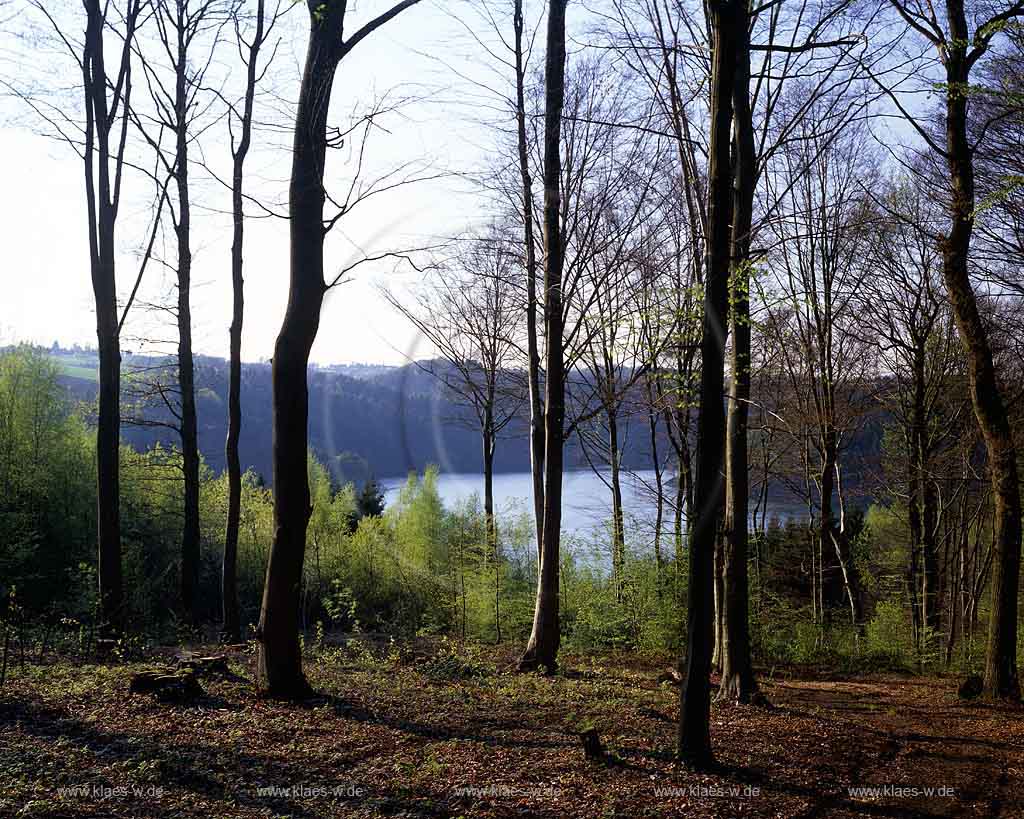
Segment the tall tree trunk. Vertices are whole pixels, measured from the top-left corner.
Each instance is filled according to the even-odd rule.
[[[530,411],[530,446],[535,522],[539,558],[541,554],[544,510],[544,444],[545,438],[540,387],[540,359],[537,329],[537,267],[533,221],[533,193],[526,125],[524,47],[524,17],[522,0],[515,0],[514,10],[516,91],[517,138],[522,190],[522,212],[524,227],[524,246],[526,265],[527,300],[526,307],[528,386]]]
[[[289,698],[303,697],[310,692],[302,670],[299,636],[298,604],[306,541],[306,529],[311,512],[307,467],[308,435],[308,396],[307,373],[309,354],[317,332],[324,293],[323,264],[323,210],[325,199],[322,174],[326,157],[327,102],[331,95],[336,65],[333,51],[340,39],[344,12],[334,5],[319,18],[312,14],[310,37],[295,122],[289,208],[290,248],[290,278],[289,301],[272,360],[273,424],[274,536],[269,557],[259,627],[258,674],[262,685],[270,696]]]
[[[717,673],[721,671],[722,665],[722,652],[724,637],[724,588],[723,565],[723,534],[720,528],[715,541],[713,557],[713,650],[711,664],[712,671]]]
[[[748,534],[749,508],[748,417],[751,386],[751,341],[749,295],[750,265],[749,253],[755,180],[755,148],[749,97],[750,67],[749,18],[743,12],[730,35],[738,39],[737,64],[732,93],[734,112],[733,134],[736,147],[736,160],[733,184],[731,297],[730,324],[732,343],[730,360],[731,380],[729,393],[726,441],[726,489],[723,548],[723,607],[720,698],[748,702],[756,691],[750,647],[749,625]]]
[[[937,637],[940,626],[940,586],[939,553],[936,537],[937,501],[935,490],[929,477],[930,465],[926,452],[920,473],[920,480],[922,503],[922,584],[921,595],[923,610],[923,624],[929,641]]]
[[[838,451],[837,434],[831,424],[826,423],[822,436],[822,449],[823,455],[819,480],[821,495],[821,517],[819,531],[821,586],[821,610],[824,617],[828,619],[829,609],[845,605],[849,610],[852,625],[857,626],[861,623],[860,586],[849,543],[840,521],[836,519],[832,504],[832,497],[836,490]]]
[[[493,413],[493,394],[485,409],[485,415],[482,431],[483,463],[484,469],[484,519],[487,554],[493,557],[495,569],[495,611],[496,641],[501,643],[500,614],[500,563],[498,557],[497,533],[494,509],[493,483],[495,440]]]
[[[99,386],[96,443],[97,456],[98,596],[100,612],[100,633],[116,634],[124,628],[123,589],[121,553],[119,502],[120,400],[120,353],[113,253],[108,258],[93,266],[92,277],[97,310],[97,331],[99,366]],[[113,246],[113,221],[108,232],[100,224],[100,244]]]
[[[625,558],[624,519],[622,500],[618,426],[614,403],[610,403],[606,409],[609,437],[609,446],[611,474],[612,518],[613,575],[617,601],[621,603],[623,598],[624,584]]]
[[[241,496],[241,467],[239,453],[239,443],[241,424],[241,341],[244,313],[243,246],[244,226],[244,166],[251,142],[252,121],[257,77],[257,61],[264,36],[265,14],[265,0],[257,0],[256,27],[248,52],[246,84],[239,142],[233,153],[232,197],[233,237],[231,252],[232,302],[232,320],[229,331],[230,347],[228,403],[228,431],[225,446],[228,482],[228,504],[222,568],[222,638],[230,644],[241,641],[241,632],[237,588],[237,557]]]
[[[946,0],[951,37],[946,54],[946,159],[951,182],[951,206],[949,231],[942,241],[943,273],[960,338],[966,353],[973,406],[986,446],[993,494],[995,543],[991,580],[992,597],[983,689],[987,697],[1020,700],[1017,664],[1017,611],[1021,539],[1021,505],[1016,453],[1001,387],[996,376],[991,347],[969,277],[969,254],[975,205],[975,187],[972,149],[969,142],[967,111],[970,68],[966,52],[971,43],[963,0]]]
[[[923,611],[924,607],[919,594],[920,580],[921,522],[916,463],[916,459],[911,453],[910,468],[910,480],[907,507],[910,536],[910,551],[907,572],[907,585],[911,611],[914,642],[919,655],[923,648],[921,637],[923,632]]]
[[[818,530],[818,537],[821,557],[820,568],[821,575],[822,613],[827,619],[829,609],[839,606],[843,601],[843,591],[842,574],[832,544],[832,532],[835,524],[833,505],[834,483],[835,447],[832,443],[835,434],[827,427],[822,432],[822,441],[823,451],[818,480],[820,491],[820,516]]]
[[[653,543],[656,565],[656,576],[657,594],[660,599],[664,591],[664,563],[661,546],[664,515],[664,484],[661,460],[659,455],[657,417],[654,392],[651,388],[650,375],[645,379],[646,383],[648,406],[648,415],[651,449],[651,455],[655,473],[656,511]]]
[[[300,698],[311,692],[302,670],[298,620],[307,527],[311,512],[308,472],[308,395],[307,372],[310,351],[318,329],[325,290],[323,248],[326,233],[323,210],[326,197],[323,178],[327,145],[327,119],[335,72],[340,61],[358,42],[420,0],[401,0],[343,41],[347,3],[309,0],[310,33],[295,122],[289,200],[290,259],[289,298],[282,326],[276,341],[272,366],[273,416],[274,536],[269,556],[257,636],[259,643],[257,670],[258,682],[270,697]]]
[[[520,664],[521,669],[526,670],[542,667],[550,674],[556,670],[560,638],[559,615],[559,564],[564,444],[565,391],[563,349],[562,277],[564,253],[560,221],[561,197],[561,170],[560,141],[566,57],[565,38],[565,15],[567,0],[550,0],[548,15],[546,69],[544,163],[545,330],[546,353],[544,487],[544,508],[537,595],[532,632]]]
[[[191,252],[191,226],[188,153],[189,133],[187,58],[185,4],[179,0],[177,11],[177,45],[175,111],[176,131],[175,173],[178,196],[178,222],[176,227],[178,295],[177,315],[179,339],[178,352],[178,376],[181,405],[181,436],[184,482],[184,522],[182,535],[181,592],[186,617],[193,626],[199,625],[198,593],[200,566],[199,481],[199,454],[195,397],[190,298],[192,257]]]
[[[700,416],[698,421],[694,518],[690,524],[690,562],[688,597],[688,627],[684,682],[681,688],[678,752],[681,759],[692,767],[705,768],[713,762],[709,724],[710,696],[709,676],[713,646],[712,621],[713,556],[717,527],[723,507],[722,444],[726,430],[723,399],[730,246],[731,191],[730,138],[733,111],[732,94],[737,66],[738,39],[733,35],[744,14],[742,0],[715,0],[708,4],[712,35],[711,120],[708,177],[709,186],[707,251],[701,348]]]
[[[916,649],[920,659],[923,648],[922,637],[926,604],[921,595],[920,557],[923,543],[921,508],[921,491],[923,487],[921,458],[925,416],[924,350],[919,343],[914,350],[913,373],[914,393],[908,440],[908,491],[907,506],[910,541],[910,551],[907,580],[910,599],[913,632]]]
[[[936,498],[929,476],[929,438],[926,400],[925,343],[923,339],[915,345],[913,367],[914,391],[912,416],[911,467],[911,486],[910,497],[911,527],[914,555],[922,557],[922,570],[919,575],[920,581],[919,596],[916,587],[914,596],[918,598],[919,612],[915,618],[922,638],[919,649],[928,649],[927,645],[937,634],[939,622],[938,611],[938,553],[936,541]]]
[[[116,152],[117,173],[113,184],[110,176],[111,148],[110,142],[111,126],[103,39],[105,15],[99,0],[84,0],[87,19],[82,58],[83,84],[86,115],[85,143],[83,152],[87,208],[89,219],[90,272],[96,308],[99,390],[96,440],[97,454],[97,512],[99,628],[103,634],[118,633],[124,626],[119,503],[120,400],[120,334],[115,266],[115,231],[121,151]],[[137,11],[129,19],[125,43],[131,43]],[[127,105],[127,99],[115,99],[113,103]],[[125,57],[130,60],[130,51],[125,49]]]

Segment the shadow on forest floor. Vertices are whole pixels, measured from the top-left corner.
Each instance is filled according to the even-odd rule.
[[[63,662],[17,670],[0,693],[0,767],[8,774],[0,796],[0,816],[86,817],[595,816],[975,817],[1024,816],[1024,712],[1019,708],[958,702],[952,679],[880,676],[841,680],[815,678],[764,682],[772,708],[714,704],[712,734],[718,765],[701,775],[677,767],[673,757],[678,688],[656,682],[664,666],[629,655],[564,658],[567,670],[552,678],[512,673],[494,651],[490,671],[465,679],[439,677],[420,653],[411,660],[348,658],[335,650],[309,660],[306,668],[319,696],[303,704],[273,703],[252,694],[247,655],[233,654],[231,675],[203,680],[206,696],[188,705],[170,705],[127,693],[128,679],[139,666],[77,666]],[[586,759],[578,733],[595,728],[608,752],[608,764]]]

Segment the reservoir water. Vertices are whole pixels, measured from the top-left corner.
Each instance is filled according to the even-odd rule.
[[[611,505],[610,475],[606,472],[598,474],[591,470],[574,470],[565,472],[563,480],[563,533],[588,538],[608,524]],[[652,531],[656,512],[654,492],[655,474],[653,470],[642,470],[635,473],[622,473],[623,510],[627,521],[627,535],[630,528]],[[532,478],[530,473],[501,473],[494,476],[493,484],[496,513],[500,516],[513,516],[532,512]],[[483,475],[476,473],[439,474],[437,486],[442,499],[447,508],[476,494],[483,498]],[[389,503],[396,497],[398,488],[406,482],[400,478],[388,478],[380,481]],[[673,513],[667,504],[663,530],[671,530]],[[667,494],[672,494],[673,489],[667,488]]]

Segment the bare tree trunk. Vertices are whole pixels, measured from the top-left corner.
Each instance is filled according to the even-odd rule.
[[[560,638],[559,615],[559,561],[564,443],[565,387],[563,344],[562,276],[564,255],[560,221],[561,199],[561,171],[560,140],[565,78],[565,13],[567,0],[549,0],[547,40],[544,159],[545,334],[546,354],[544,488],[543,524],[537,597],[532,632],[520,664],[522,670],[542,667],[550,674],[556,670]]]
[[[748,615],[749,602],[748,549],[749,502],[748,421],[751,384],[751,337],[749,300],[750,248],[755,177],[755,148],[749,97],[750,69],[749,18],[743,14],[731,36],[740,38],[737,48],[737,65],[732,93],[734,112],[733,132],[736,148],[736,163],[733,184],[731,297],[730,326],[732,341],[730,364],[731,375],[726,436],[726,489],[722,559],[723,603],[720,698],[748,702],[757,690],[751,657]]]
[[[125,27],[118,75],[127,81],[112,85],[107,75],[104,49],[105,7],[97,0],[85,0],[86,28],[81,60],[86,118],[83,152],[89,230],[90,272],[96,308],[98,358],[97,489],[98,592],[101,633],[116,633],[124,627],[119,500],[120,398],[120,326],[117,301],[115,228],[124,160],[124,131],[116,135],[112,153],[111,132],[117,117],[123,117],[123,128],[127,125],[130,88],[132,47],[140,12],[139,2],[130,2],[124,16]],[[108,101],[108,88],[115,88],[113,99]],[[110,161],[115,163],[114,179],[110,173]]]
[[[827,428],[822,431],[823,445],[823,455],[818,476],[820,491],[820,517],[818,529],[818,536],[821,560],[820,560],[822,607],[822,614],[827,618],[829,609],[842,604],[843,588],[841,573],[832,544],[832,532],[834,524],[833,509],[835,449],[831,442],[835,434]]]
[[[713,650],[711,664],[712,672],[720,672],[722,668],[722,653],[724,638],[724,614],[725,596],[723,570],[723,534],[720,529],[716,537],[713,556]]]
[[[621,603],[623,598],[624,584],[625,556],[624,517],[622,503],[621,476],[618,428],[614,400],[606,406],[609,437],[609,448],[611,472],[613,575],[617,601]]]
[[[102,634],[118,633],[124,626],[119,503],[120,397],[120,354],[113,253],[108,258],[93,266],[93,286],[97,308],[97,330],[99,365],[99,389],[96,438],[97,452],[98,590]],[[107,229],[100,220],[100,244],[113,248],[113,221]]]
[[[922,502],[922,580],[921,597],[923,608],[923,624],[929,641],[937,637],[940,627],[940,581],[938,545],[936,541],[936,507],[937,501],[934,488],[929,477],[929,460],[925,459],[922,464],[920,479]]]
[[[717,527],[723,508],[722,444],[726,430],[723,402],[725,346],[729,275],[731,198],[730,135],[733,114],[732,95],[737,68],[737,27],[746,16],[741,2],[715,1],[708,4],[712,35],[711,122],[708,176],[709,187],[707,251],[701,348],[700,416],[698,422],[694,518],[690,523],[690,563],[688,597],[688,627],[684,682],[681,688],[678,754],[685,763],[703,769],[713,762],[709,727],[710,693],[709,676],[712,651],[713,557]]]
[[[185,3],[179,0],[176,7],[177,56],[175,62],[175,120],[176,126],[175,175],[178,198],[178,221],[176,226],[178,295],[177,316],[179,338],[178,353],[178,376],[181,405],[181,436],[184,482],[184,523],[182,537],[181,592],[186,618],[194,627],[199,625],[198,593],[200,566],[199,481],[199,453],[195,397],[190,298],[191,292],[191,221],[188,152],[190,135],[187,128],[191,114],[188,110],[189,82],[186,36]]]
[[[540,378],[540,359],[537,328],[537,294],[536,290],[537,270],[533,221],[533,192],[529,161],[526,125],[524,48],[523,44],[524,20],[522,0],[515,0],[514,14],[516,77],[517,137],[522,188],[522,213],[524,224],[524,245],[526,264],[527,288],[526,314],[528,383],[530,410],[530,447],[538,557],[540,557],[543,531],[544,501],[544,434]]]
[[[915,598],[919,596],[919,609],[914,620],[920,628],[920,650],[926,650],[930,641],[935,638],[939,626],[937,585],[938,581],[938,556],[936,540],[936,500],[929,476],[928,453],[929,448],[926,397],[925,347],[923,340],[915,346],[913,366],[914,389],[910,467],[911,531],[916,569],[916,558],[920,556],[923,563],[919,587],[915,587]]]
[[[821,497],[821,518],[818,532],[820,553],[819,567],[822,576],[821,587],[821,612],[827,618],[830,607],[843,605],[844,598],[850,611],[851,624],[857,626],[861,620],[859,583],[853,563],[848,541],[835,518],[832,501],[836,485],[838,451],[837,436],[834,428],[827,423],[822,433],[822,458],[819,482]]]
[[[908,493],[907,506],[910,537],[910,550],[907,580],[910,599],[913,633],[916,649],[920,658],[924,647],[922,642],[926,603],[918,591],[923,591],[920,585],[920,559],[923,543],[921,508],[921,491],[924,485],[921,464],[923,437],[925,391],[923,350],[919,344],[914,351],[914,399],[909,440],[908,467]]]
[[[992,598],[983,688],[987,697],[1020,700],[1020,688],[1016,661],[1017,643],[1017,610],[1021,539],[1021,505],[1016,453],[1002,392],[996,376],[991,348],[970,280],[968,262],[975,206],[975,187],[972,149],[968,139],[967,109],[970,66],[966,54],[971,41],[962,0],[946,0],[951,39],[946,56],[946,156],[951,186],[951,224],[942,244],[944,279],[968,362],[972,402],[986,446],[993,494],[995,543],[991,582]]]
[[[649,424],[652,460],[655,472],[656,512],[653,542],[656,564],[656,575],[657,593],[660,599],[664,591],[664,563],[661,545],[661,539],[664,516],[664,486],[662,466],[659,454],[657,426],[657,412],[654,395],[649,376],[646,380],[648,407],[648,418]]]
[[[493,485],[495,438],[493,415],[493,395],[492,400],[485,406],[482,433],[484,476],[484,518],[487,553],[493,557],[495,568],[495,610],[496,642],[501,643],[500,612],[500,566],[497,541],[497,534],[494,507]]]
[[[244,165],[250,147],[258,58],[265,34],[265,0],[257,0],[256,26],[248,52],[246,81],[239,142],[233,151],[232,195],[233,237],[231,252],[232,300],[232,320],[229,332],[230,344],[228,407],[228,430],[225,447],[228,482],[228,505],[222,568],[222,638],[229,643],[241,642],[241,632],[237,588],[237,556],[241,495],[241,467],[239,453],[239,441],[241,425],[241,339],[244,315],[243,240],[244,230]]]
[[[683,523],[684,519],[689,520],[688,509],[686,509],[686,485],[681,467],[677,477],[677,483],[675,499],[675,511],[673,525],[674,557],[675,563],[676,590],[681,593],[681,585],[683,565],[684,543],[684,528]]]
[[[324,291],[323,266],[323,209],[325,198],[322,175],[326,156],[327,103],[332,91],[336,63],[331,54],[333,41],[340,40],[343,12],[333,11],[312,24],[295,125],[289,211],[291,266],[288,308],[276,342],[272,364],[273,417],[274,538],[269,557],[259,628],[258,674],[269,695],[291,698],[304,696],[310,691],[302,671],[299,639],[298,602],[306,542],[306,528],[311,512],[307,470],[308,398],[307,373],[309,355],[318,328]]]
[[[907,573],[907,585],[912,618],[912,627],[915,647],[919,655],[922,651],[923,617],[923,602],[919,599],[920,571],[921,518],[917,492],[917,482],[915,478],[914,461],[912,457],[911,464],[911,479],[908,498],[908,515],[910,535],[910,552]]]
[[[289,207],[290,251],[289,299],[283,323],[276,341],[272,368],[273,404],[274,537],[269,557],[257,636],[259,643],[257,666],[258,681],[270,697],[301,698],[311,692],[302,670],[298,617],[307,527],[311,512],[307,467],[308,427],[308,397],[307,370],[310,351],[317,333],[325,290],[323,248],[326,231],[323,212],[326,195],[323,178],[327,145],[327,116],[336,68],[345,55],[368,35],[419,0],[402,0],[343,40],[347,3],[308,1],[310,35],[295,121]]]

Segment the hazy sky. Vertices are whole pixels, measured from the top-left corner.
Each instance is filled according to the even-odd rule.
[[[19,100],[0,96],[0,177],[6,194],[0,200],[2,293],[0,297],[0,344],[20,340],[43,343],[95,345],[94,311],[88,268],[82,165],[69,147],[32,131],[35,124]],[[485,160],[490,136],[475,120],[486,113],[472,89],[440,61],[467,69],[466,57],[477,51],[450,10],[465,6],[425,0],[360,45],[344,62],[337,75],[332,108],[334,124],[344,125],[350,112],[382,92],[401,86],[400,94],[424,97],[373,137],[367,164],[370,176],[405,161],[430,160],[428,173],[472,171]],[[434,234],[451,235],[482,216],[469,183],[452,176],[387,193],[346,217],[327,243],[327,271],[340,268],[366,251],[422,245]],[[386,304],[377,289],[384,281],[399,288],[417,280],[417,274],[388,262],[361,266],[354,281],[334,290],[327,299],[313,356],[314,362],[399,362],[431,354],[407,323]],[[196,167],[193,307],[195,348],[202,353],[226,356],[230,315],[230,222],[222,212],[230,207],[228,192]],[[253,218],[246,223],[246,304],[243,359],[253,361],[270,356],[286,302],[288,267],[287,223],[279,218]],[[9,34],[0,51],[0,74],[74,92],[75,65],[55,51],[13,40]],[[290,164],[289,133],[259,135],[248,165],[250,190],[283,204]],[[144,243],[150,196],[137,180],[128,189],[119,224],[119,290],[126,296],[137,268],[133,252]],[[275,89],[283,99],[295,99],[305,44],[306,16],[300,5],[281,32],[282,42],[273,74]],[[174,341],[175,332],[165,313],[136,309],[127,323],[123,347],[138,350],[140,336]],[[149,303],[174,298],[173,270],[156,265],[148,270],[144,295]],[[202,142],[207,161],[223,172],[230,157],[222,129]],[[328,167],[328,189],[343,189],[351,157],[340,151]],[[386,3],[363,3],[358,6],[362,19]],[[284,121],[267,102],[256,115]],[[134,93],[145,93],[140,80]]]

